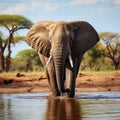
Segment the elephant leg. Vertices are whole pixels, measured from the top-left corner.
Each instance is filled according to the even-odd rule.
[[[75,91],[75,75],[74,68],[71,68],[70,65],[67,65],[66,70],[66,86],[69,91],[67,95],[69,97],[74,97]]]
[[[39,53],[38,54],[42,64],[43,64],[44,67],[46,64],[46,59],[48,59],[48,58]],[[45,66],[44,69],[44,70],[49,83],[50,85],[50,80],[49,76],[48,71]]]
[[[52,92],[53,96],[60,96],[60,92],[59,92],[56,79],[55,75],[55,71],[54,66],[51,60],[51,63],[48,65],[47,70],[48,72],[48,76],[50,88]]]
[[[79,69],[80,64],[82,59],[82,54],[80,57],[76,58],[74,58],[73,63],[74,61],[74,66],[72,69],[71,67],[68,63],[66,69],[66,83],[67,81],[66,86],[69,90],[68,95],[68,97],[74,97],[75,93],[75,89],[76,79]]]
[[[52,60],[51,62],[46,69],[46,67],[44,67],[45,73],[47,77],[49,83],[50,89],[52,92],[53,96],[60,96],[60,93],[58,89],[56,80],[54,66]],[[39,53],[38,54],[40,59],[43,65],[46,66],[46,64],[48,60],[48,58]]]

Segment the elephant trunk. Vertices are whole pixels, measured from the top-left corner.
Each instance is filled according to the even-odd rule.
[[[56,77],[58,88],[60,92],[60,93],[64,93],[65,91],[64,85],[64,81],[65,67],[66,54],[63,52],[64,48],[62,45],[58,44],[57,46],[53,46],[55,47],[53,52],[52,53],[54,61],[56,76]]]

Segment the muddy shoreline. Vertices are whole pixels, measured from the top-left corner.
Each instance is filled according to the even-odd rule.
[[[50,91],[47,79],[46,80],[46,76],[32,75],[23,75],[19,76],[15,75],[17,76],[0,76],[0,94],[4,94],[21,93],[33,93],[46,92],[50,92]],[[116,92],[120,92],[120,75],[119,73],[103,74],[84,74],[80,73],[77,77],[76,82],[76,91],[83,92]]]

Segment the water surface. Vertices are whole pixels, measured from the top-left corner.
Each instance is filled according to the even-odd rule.
[[[76,97],[73,99],[58,98],[48,97],[50,96],[49,93],[31,94],[4,94],[0,95],[0,120],[120,120],[120,92],[112,93],[99,93],[93,92],[95,93],[88,93],[84,92],[82,93],[76,93]]]

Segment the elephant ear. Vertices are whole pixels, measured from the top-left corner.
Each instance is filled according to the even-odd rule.
[[[89,49],[95,45],[99,40],[98,34],[97,33],[93,27],[88,23],[83,21],[79,21],[75,22],[72,22],[67,25],[67,27],[68,29],[73,31],[74,33],[74,38],[72,46],[72,55],[76,57],[84,53]]]
[[[52,22],[39,22],[37,23],[31,27],[26,37],[26,41],[29,45],[40,53],[47,57],[51,56],[50,55],[51,44],[48,38],[49,34],[49,32],[47,28]]]

